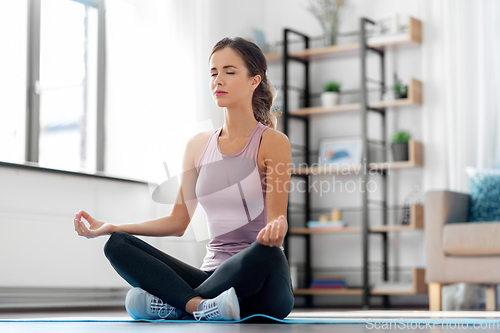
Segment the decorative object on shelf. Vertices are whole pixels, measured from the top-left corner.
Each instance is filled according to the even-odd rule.
[[[383,95],[383,101],[389,102],[392,101],[396,100],[396,94],[394,90],[395,89],[388,89],[390,90],[386,90]]]
[[[340,221],[342,220],[342,216],[341,211],[336,209],[332,209],[331,212],[331,221]]]
[[[310,283],[309,288],[314,289],[324,289],[322,288],[331,289],[341,289],[345,288],[347,284],[345,278],[340,276],[317,276],[316,278],[312,279],[311,279]]]
[[[265,34],[263,30],[256,28],[252,28],[251,31],[251,40],[261,49],[263,53],[267,53],[269,52],[269,48],[267,44],[266,43]]]
[[[394,75],[394,94],[395,99],[400,99],[407,98],[408,94],[408,85],[404,86],[400,80],[399,81],[395,72]]]
[[[362,143],[361,139],[352,139],[340,138],[321,138],[319,145],[319,166],[321,167],[344,164],[355,165],[361,163],[361,157]]]
[[[325,46],[329,46],[336,45],[336,40],[338,32],[338,28],[340,20],[340,13],[342,8],[347,2],[347,0],[309,0],[306,2],[310,5],[307,8],[319,21],[323,30],[324,36]]]
[[[401,225],[410,225],[411,223],[411,206],[414,204],[421,204],[418,200],[418,195],[420,191],[420,184],[415,184],[409,194],[405,197],[403,207],[403,215],[401,223]]]
[[[411,206],[409,203],[405,202],[403,205],[403,216],[402,218],[401,225],[410,225],[411,221]]]
[[[379,18],[375,20],[376,22],[374,33],[377,35],[389,35],[398,34],[402,32],[402,30],[399,25],[399,14],[396,12],[392,12],[386,14]]]
[[[391,143],[391,148],[393,157],[393,161],[408,161],[408,143],[411,137],[410,133],[406,131],[396,131],[393,135]]]
[[[323,107],[331,107],[339,104],[339,93],[341,84],[339,82],[335,81],[329,81],[323,84],[323,91],[321,94],[321,102]]]
[[[320,228],[320,229],[329,228],[342,228],[346,226],[346,225],[345,221],[308,221],[307,223],[307,227],[311,229]]]
[[[325,215],[321,215],[319,218],[319,222],[328,222],[329,220],[329,216]]]

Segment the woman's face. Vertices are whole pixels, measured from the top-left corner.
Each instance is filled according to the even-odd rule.
[[[210,60],[211,84],[210,84],[212,95],[216,103],[220,107],[228,107],[243,104],[251,103],[254,90],[259,85],[261,78],[259,74],[254,77],[249,77],[249,72],[239,54],[230,47],[225,48],[214,52]],[[224,93],[216,93],[217,90]]]

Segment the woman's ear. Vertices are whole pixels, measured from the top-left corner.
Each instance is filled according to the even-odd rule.
[[[260,83],[261,81],[261,76],[259,75],[255,75],[253,79],[252,86],[254,86],[254,89],[256,89]]]

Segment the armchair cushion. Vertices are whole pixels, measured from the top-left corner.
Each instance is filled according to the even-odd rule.
[[[500,221],[500,170],[488,169],[482,169],[467,167],[465,172],[468,174],[470,181],[469,213],[467,222],[479,222]]]
[[[443,228],[443,250],[446,255],[459,256],[473,256],[496,255],[500,255],[500,221],[489,222],[489,223],[482,222],[474,223],[459,223],[445,224]]]

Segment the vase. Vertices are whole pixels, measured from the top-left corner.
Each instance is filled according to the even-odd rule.
[[[331,46],[336,45],[336,40],[338,32],[338,16],[334,15],[331,21],[322,22],[322,25],[324,37],[324,42],[325,46]]]
[[[327,46],[331,46],[336,45],[336,36],[337,36],[336,32],[330,30],[328,31],[324,31],[324,43],[325,47]]]
[[[408,151],[408,142],[397,142],[391,144],[392,153],[393,157],[393,161],[397,162],[398,161],[408,161],[409,156]]]
[[[337,92],[322,92],[321,95],[321,103],[323,107],[331,107],[337,105],[339,101],[339,93]]]

